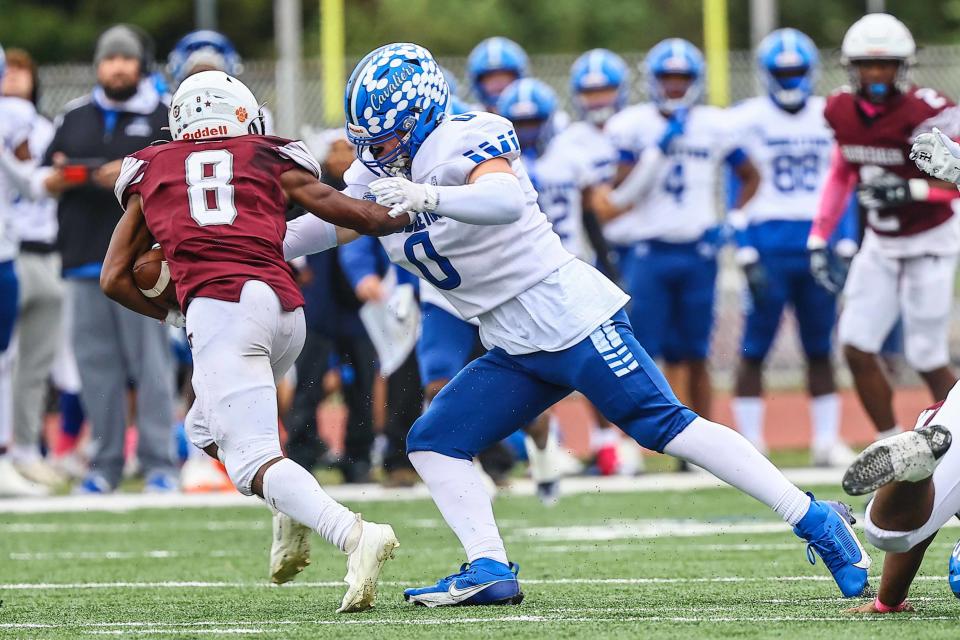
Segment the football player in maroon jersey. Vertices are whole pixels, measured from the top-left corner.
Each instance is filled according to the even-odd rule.
[[[911,142],[917,134],[930,130],[950,114],[940,115],[954,104],[935,90],[908,84],[907,76],[916,48],[908,28],[890,14],[867,14],[848,29],[842,44],[843,61],[850,73],[852,84],[831,94],[824,114],[836,137],[836,145],[818,211],[808,242],[813,273],[826,288],[836,291],[843,287],[845,300],[838,331],[860,400],[881,438],[901,432],[892,407],[892,388],[876,356],[899,317],[903,320],[906,360],[921,375],[936,401],[943,400],[957,379],[948,366],[948,330],[957,258],[960,251],[960,227],[950,204],[959,194],[953,186],[925,176],[908,158]],[[867,226],[859,253],[853,259],[845,286],[846,266],[828,253],[827,243],[854,188],[866,213]]]
[[[338,611],[359,611],[372,607],[380,570],[398,544],[391,526],[367,522],[328,496],[309,472],[282,455],[277,426],[276,382],[296,359],[304,342],[303,298],[284,259],[285,213],[288,202],[297,204],[330,223],[319,228],[327,247],[352,238],[358,233],[385,234],[411,223],[407,214],[391,219],[387,209],[371,202],[349,198],[318,181],[320,166],[301,142],[261,135],[259,104],[244,84],[220,71],[206,71],[190,77],[181,84],[171,102],[170,125],[173,142],[148,147],[124,159],[115,194],[126,209],[114,233],[103,267],[101,286],[108,296],[139,313],[175,324],[185,322],[194,361],[193,384],[198,396],[185,421],[192,443],[222,461],[239,492],[255,495],[302,527],[292,537],[304,541],[311,529],[348,554],[347,592]],[[163,247],[177,291],[180,311],[170,311],[144,296],[133,281],[131,265],[156,240]],[[303,545],[292,545],[291,574],[297,573],[306,563]]]

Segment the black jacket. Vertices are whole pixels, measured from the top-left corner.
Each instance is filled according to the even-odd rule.
[[[151,114],[118,112],[112,131],[108,131],[106,122],[110,116],[89,96],[70,103],[66,111],[58,120],[55,135],[41,163],[50,167],[54,153],[61,152],[67,156],[68,162],[93,166],[124,157],[143,148],[160,139],[169,140],[169,132],[161,128],[168,126],[167,107],[161,100]],[[58,209],[59,226],[58,247],[62,255],[64,275],[83,277],[97,277],[96,265],[102,263],[114,228],[123,212],[111,189],[105,189],[91,183],[65,190],[60,198]]]

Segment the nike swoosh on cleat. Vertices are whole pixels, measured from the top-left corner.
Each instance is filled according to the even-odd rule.
[[[844,525],[857,546],[861,554],[861,560],[852,565],[863,570],[868,570],[872,563],[872,559],[869,556],[850,525],[845,519],[841,517],[841,520]]]
[[[480,592],[499,581],[495,581],[473,586],[465,589],[459,589],[454,581],[447,590],[450,597],[458,600],[468,598]]]

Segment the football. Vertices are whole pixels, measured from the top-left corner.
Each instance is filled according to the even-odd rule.
[[[145,296],[152,299],[159,304],[174,309],[179,308],[175,288],[164,253],[160,245],[156,244],[150,249],[139,256],[133,267],[133,275],[135,284]]]

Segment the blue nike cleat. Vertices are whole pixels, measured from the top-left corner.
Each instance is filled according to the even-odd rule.
[[[855,520],[847,506],[838,502],[815,500],[809,492],[812,501],[809,510],[795,527],[794,533],[808,542],[807,557],[811,564],[816,564],[815,554],[820,556],[835,580],[845,598],[860,596],[868,586],[868,570],[872,561],[850,526]]]
[[[948,579],[951,590],[957,598],[960,598],[960,541],[958,541],[949,559],[948,572]]]
[[[406,601],[429,607],[520,604],[524,597],[516,577],[520,567],[513,563],[507,565],[488,558],[481,558],[471,563],[461,565],[460,572],[441,579],[434,586],[406,589],[403,594]]]

